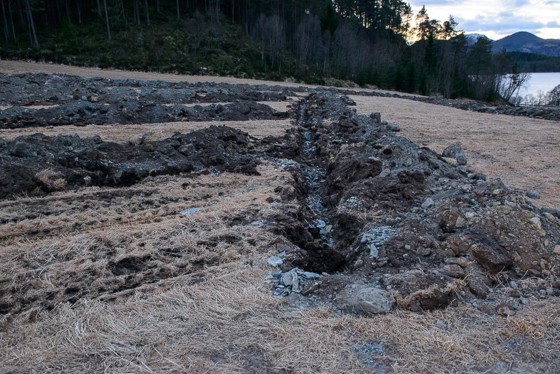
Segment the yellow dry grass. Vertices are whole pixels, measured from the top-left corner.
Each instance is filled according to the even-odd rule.
[[[500,368],[512,368],[529,373],[555,372],[559,361],[557,346],[560,325],[558,300],[536,303],[517,316],[506,318],[485,315],[471,307],[450,308],[446,311],[421,314],[402,312],[370,318],[337,315],[326,309],[289,310],[285,302],[272,296],[262,280],[268,270],[258,261],[254,267],[237,262],[207,273],[205,282],[185,286],[186,279],[176,279],[166,291],[142,290],[119,302],[83,300],[73,307],[67,304],[59,305],[52,313],[41,312],[33,317],[34,323],[27,322],[25,315],[2,325],[3,339],[0,350],[4,365],[16,372],[30,369],[37,372],[98,372],[255,373],[274,372],[315,373],[359,373],[382,372],[409,373],[465,373],[500,372]],[[383,355],[373,356],[369,367],[358,359],[353,348],[369,342],[382,343],[385,350]]]

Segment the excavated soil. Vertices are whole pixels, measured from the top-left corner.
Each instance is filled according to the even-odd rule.
[[[483,174],[467,146],[468,166],[441,156],[440,142],[433,150],[399,135],[399,126],[383,121],[376,108],[366,106],[372,95],[346,96],[332,89],[107,79],[45,74],[1,75],[0,148],[0,328],[7,337],[0,349],[10,373],[25,370],[139,371],[242,372],[409,372],[442,369],[501,372],[504,367],[525,372],[551,372],[560,363],[550,342],[558,335],[558,314],[551,309],[560,295],[560,213],[554,205],[534,204],[521,189],[511,189],[494,175]],[[465,359],[450,349],[449,360],[421,362],[407,358],[407,346],[398,335],[367,334],[363,320],[380,318],[377,313],[393,315],[378,322],[395,332],[419,313],[451,334],[457,333],[447,316],[458,314],[490,323],[487,318],[503,319],[518,332],[504,335],[488,356]],[[535,328],[543,342],[529,341],[525,317],[534,305],[544,305],[550,319]],[[301,340],[309,334],[297,320],[306,325],[329,323],[324,327],[348,346],[340,347],[329,339]],[[137,312],[140,319],[153,318],[154,331],[136,324],[137,335],[123,328]],[[44,332],[69,323],[76,328],[64,339]],[[113,345],[118,334],[129,337],[111,348],[102,347],[106,335]],[[152,339],[163,331],[178,349]],[[279,342],[294,347],[307,347],[302,359]],[[103,334],[101,315],[111,316],[110,329]],[[516,345],[504,352],[496,347],[507,343]],[[356,293],[366,295],[356,304],[351,300]],[[49,344],[57,349],[47,354],[41,347]],[[327,359],[318,353],[339,352]],[[482,343],[472,340],[474,353]]]

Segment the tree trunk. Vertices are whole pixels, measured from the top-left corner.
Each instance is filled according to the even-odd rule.
[[[100,0],[96,0],[97,8],[98,15],[101,19],[103,17],[102,14],[102,10],[100,2]]]
[[[82,0],[78,0],[77,3],[77,10],[78,20],[78,24],[82,24]]]
[[[39,45],[36,32],[35,27],[33,16],[29,0],[25,0],[26,11],[30,30],[30,38],[32,46],[38,49]]]
[[[112,40],[110,26],[108,13],[107,4],[106,0],[103,0],[105,17],[107,32],[108,40],[110,41]]]
[[[140,14],[138,0],[134,0],[133,3],[134,18],[134,22],[138,25],[142,24],[141,23],[140,18]]]
[[[68,0],[66,0],[65,3],[65,8],[67,19],[70,24],[72,23],[71,16],[70,6],[69,5]]]
[[[17,37],[15,29],[15,26],[13,18],[13,14],[12,10],[11,1],[8,1],[8,12],[10,15],[10,19],[11,29],[13,36],[14,43],[15,42],[17,42]]]
[[[176,0],[176,8],[177,16],[177,20],[180,20],[180,11],[179,0]]]
[[[3,22],[3,26],[4,35],[6,43],[9,41],[9,31],[7,18],[6,11],[5,7],[4,0],[0,0],[2,8]]]
[[[128,23],[125,10],[124,1],[125,0],[120,0],[121,9],[123,20],[126,28],[127,26],[128,28]]]
[[[150,22],[149,9],[147,0],[144,0],[146,15],[146,21],[148,26],[150,26]]]

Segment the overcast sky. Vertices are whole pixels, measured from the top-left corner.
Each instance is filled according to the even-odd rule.
[[[437,19],[441,21],[448,19],[449,15],[453,15],[455,19],[459,24],[458,28],[466,33],[481,33],[492,39],[496,40],[519,31],[527,31],[543,38],[549,38],[560,39],[560,0],[457,0],[432,0],[418,1],[410,1],[415,14],[425,5],[431,19]]]

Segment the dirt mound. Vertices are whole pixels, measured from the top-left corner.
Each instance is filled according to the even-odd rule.
[[[281,101],[290,96],[294,96],[295,88],[268,86],[234,85],[223,83],[174,83],[159,81],[146,81],[126,79],[122,80],[115,80],[99,78],[86,79],[76,76],[61,74],[20,74],[16,75],[0,74],[0,105],[9,106],[49,105],[75,102],[76,100],[89,101],[94,103],[117,104],[125,100],[137,100],[143,103],[156,104],[173,104],[212,103],[242,101]]]
[[[84,79],[72,76],[39,74],[12,75],[0,75],[0,105],[7,107],[0,111],[0,128],[21,128],[28,127],[101,124],[157,123],[179,121],[242,121],[246,120],[287,118],[287,113],[277,111],[268,106],[256,101],[284,101],[289,96],[295,95],[292,91],[278,87],[237,86],[224,84],[197,84],[135,81],[131,80]],[[209,105],[193,105],[205,103]]]
[[[94,124],[99,125],[107,124],[148,123],[155,123],[181,121],[210,121],[214,120],[227,121],[242,121],[259,119],[263,120],[279,118],[286,118],[286,114],[274,110],[266,105],[250,101],[226,104],[213,104],[206,106],[194,105],[196,106],[154,104],[147,104],[137,100],[124,100],[117,104],[101,104],[84,101],[77,101],[48,108],[32,109],[21,107],[13,107],[0,111],[0,128],[16,128],[49,126],[82,125]]]
[[[18,138],[12,141],[0,141],[0,198],[12,197],[19,194],[39,194],[83,186],[129,186],[149,176],[168,175],[206,170],[210,168],[213,172],[230,171],[256,175],[255,167],[258,162],[247,154],[252,147],[254,140],[245,133],[225,126],[212,126],[205,129],[186,134],[179,134],[161,141],[130,143],[114,143],[102,141],[99,137],[83,139],[77,136],[64,136],[48,137],[41,134]]]
[[[520,195],[510,191],[499,181],[487,181],[485,177],[460,166],[450,164],[437,154],[396,135],[393,127],[378,122],[378,115],[361,116],[346,105],[347,100],[328,93],[316,93],[300,103],[298,113],[300,154],[294,173],[302,209],[283,221],[282,231],[293,233],[287,236],[300,247],[288,254],[282,266],[285,271],[295,266],[314,271],[339,272],[323,280],[322,285],[302,292],[336,300],[337,289],[365,280],[370,286],[392,291],[398,306],[418,311],[439,308],[462,301],[483,300],[479,304],[504,305],[514,311],[521,298],[530,296],[545,297],[559,294],[558,270],[559,258],[552,253],[560,239],[559,216],[535,208]],[[297,226],[288,224],[299,217]]]

